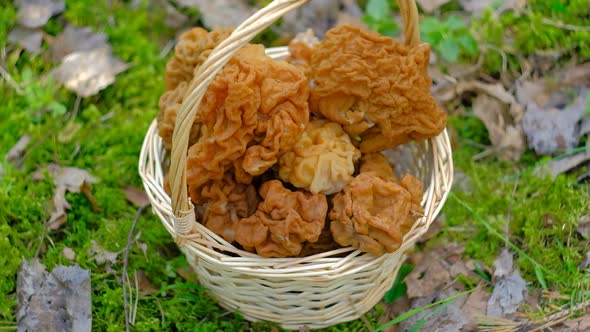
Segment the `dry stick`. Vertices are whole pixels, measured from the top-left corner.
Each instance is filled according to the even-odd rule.
[[[9,86],[10,86],[15,90],[18,95],[23,95],[24,93],[20,86],[19,85],[11,76],[8,72],[8,71],[3,68],[5,67],[0,66],[0,76],[1,76],[5,79]]]
[[[128,310],[127,289],[126,283],[129,279],[127,272],[128,260],[129,252],[133,238],[133,234],[139,218],[147,206],[145,205],[140,207],[137,211],[133,222],[128,235],[128,240],[124,252],[123,266],[122,277],[123,293],[124,309],[125,320],[126,332],[129,332],[129,314]]]

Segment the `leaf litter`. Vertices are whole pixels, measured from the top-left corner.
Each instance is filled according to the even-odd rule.
[[[34,55],[41,53],[41,47],[43,36],[42,28],[52,16],[59,14],[65,10],[65,4],[64,0],[15,0],[15,4],[19,7],[17,15],[19,25],[9,32],[8,37],[9,42],[19,45],[30,53]]]
[[[77,265],[68,267],[58,264],[51,272],[47,272],[45,267],[37,258],[23,262],[18,272],[17,277],[16,295],[17,299],[17,318],[19,331],[91,331],[92,323],[90,272],[81,268]]]
[[[54,77],[68,89],[73,91],[81,97],[88,97],[96,94],[103,89],[114,83],[116,75],[126,70],[130,66],[113,55],[110,47],[101,47],[90,50],[73,52],[64,57],[60,65],[53,71]]]
[[[9,32],[8,37],[8,41],[14,44],[18,44],[23,48],[30,53],[34,55],[41,53],[41,46],[43,38],[43,32],[37,29],[32,29],[18,26]]]
[[[218,0],[214,1],[208,0],[177,0],[177,3],[181,6],[192,8],[196,8],[202,14],[201,18],[204,24],[207,28],[212,29],[223,27],[236,27],[246,20],[250,16],[255,13],[256,9],[248,5],[248,1],[240,0]]]
[[[44,26],[51,17],[65,11],[65,0],[15,0],[15,2],[19,8],[17,15],[19,24],[28,28],[39,28]]]
[[[90,27],[76,27],[69,24],[52,42],[49,50],[53,61],[58,62],[68,55],[75,52],[82,51],[89,51],[95,49],[99,49],[103,48],[110,49],[111,47],[108,43],[107,37],[104,33],[94,32]]]
[[[53,198],[53,208],[49,219],[46,224],[47,228],[51,230],[58,230],[67,220],[67,216],[66,211],[71,209],[71,205],[65,198],[66,193],[84,193],[95,209],[96,202],[89,190],[89,187],[84,187],[98,182],[99,180],[86,171],[75,167],[62,167],[53,163],[47,166],[46,169],[51,176],[55,186],[55,190]],[[33,175],[33,180],[42,180],[44,177],[42,170],[38,170]]]
[[[28,134],[26,134],[22,136],[21,137],[18,141],[9,151],[5,156],[5,160],[10,163],[17,164],[19,164],[22,157],[25,151],[31,140],[31,136]]]
[[[508,249],[504,249],[499,257],[494,263],[495,270],[494,274],[495,280],[495,287],[488,301],[487,308],[487,315],[494,317],[504,317],[515,312],[519,306],[525,299],[527,292],[526,282],[520,275],[519,271],[514,269],[513,258],[512,254]]]
[[[405,279],[407,286],[407,297],[409,301],[409,310],[421,308],[432,303],[457,295],[464,290],[464,286],[455,280],[460,276],[473,277],[477,276],[472,270],[469,262],[464,262],[462,258],[465,249],[458,244],[446,244],[437,246],[426,252],[415,253],[411,258],[416,267]],[[400,329],[406,331],[421,325],[421,330],[428,331],[448,331],[471,330],[471,327],[476,326],[477,317],[484,314],[489,296],[484,287],[477,287],[467,296],[462,296],[450,302],[424,310],[399,324]]]

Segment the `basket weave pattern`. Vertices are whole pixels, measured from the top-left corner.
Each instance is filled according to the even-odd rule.
[[[146,135],[139,160],[139,171],[154,211],[171,234],[199,277],[199,281],[222,306],[229,310],[238,310],[248,320],[265,320],[280,323],[284,328],[297,329],[301,327],[320,328],[359,318],[379,302],[392,283],[403,261],[407,250],[412,248],[418,238],[426,232],[445,202],[452,183],[453,169],[450,143],[446,131],[430,140],[403,145],[394,151],[397,174],[410,173],[421,181],[425,189],[422,201],[424,216],[418,219],[396,252],[378,257],[366,254],[352,248],[343,248],[303,258],[265,258],[238,249],[196,221],[193,207],[187,192],[185,168],[189,134],[195,113],[208,85],[226,62],[258,33],[289,11],[297,8],[309,0],[277,0],[255,14],[235,30],[233,34],[216,48],[195,75],[177,117],[170,160],[170,183],[172,198],[164,192],[164,165],[166,154],[162,141],[158,134],[156,120],[151,124]],[[398,0],[404,21],[405,41],[409,46],[419,43],[417,10],[413,0]],[[283,58],[289,54],[285,47],[268,49],[267,54],[274,58]]]

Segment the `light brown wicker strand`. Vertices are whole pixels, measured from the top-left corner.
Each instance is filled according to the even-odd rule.
[[[308,2],[310,0],[275,0],[269,5],[255,14],[243,23],[225,40],[213,50],[208,58],[202,65],[189,85],[188,92],[178,113],[173,135],[172,144],[170,172],[169,178],[172,192],[172,206],[175,217],[174,223],[178,235],[182,236],[190,233],[196,223],[194,209],[187,191],[186,170],[188,144],[191,128],[200,102],[203,97],[208,86],[215,76],[239,49],[248,43],[257,34],[269,26],[286,13],[295,9]],[[413,0],[398,0],[400,11],[404,21],[405,43],[411,46],[420,42],[419,35],[417,6]]]

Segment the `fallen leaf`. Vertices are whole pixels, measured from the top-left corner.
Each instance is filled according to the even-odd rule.
[[[31,140],[31,136],[27,134],[24,134],[19,140],[9,151],[5,156],[5,160],[10,163],[14,163],[18,161],[22,156],[24,152]]]
[[[101,210],[100,209],[96,200],[90,190],[90,183],[85,181],[82,185],[81,189],[81,193],[83,193],[84,194],[91,204],[92,208],[94,212],[98,212]]]
[[[444,5],[450,2],[450,0],[416,0],[416,1],[424,11],[424,12],[428,13],[432,13],[443,5]]]
[[[499,83],[495,84],[489,84],[478,81],[470,80],[472,81],[461,81],[455,86],[456,94],[460,95],[466,92],[483,92],[499,100],[505,104],[509,105],[509,113],[512,117],[513,123],[518,123],[521,121],[524,114],[524,108],[513,95],[504,88],[502,84]]]
[[[462,327],[462,331],[476,331],[478,323],[478,318],[485,315],[490,295],[491,294],[486,291],[485,287],[479,287],[471,293],[463,305],[462,308],[468,318],[466,323]]]
[[[129,202],[138,207],[144,207],[149,205],[150,203],[149,199],[147,195],[144,190],[138,188],[133,186],[127,186],[122,189],[122,190],[126,197]]]
[[[497,99],[485,94],[481,94],[477,96],[472,105],[474,114],[482,121],[487,128],[494,151],[500,160],[519,160],[526,147],[525,139],[522,127],[513,121],[508,111],[508,107]]]
[[[67,259],[72,261],[75,260],[76,256],[75,252],[70,248],[68,247],[64,247],[62,251],[62,255]]]
[[[481,13],[483,10],[492,6],[493,0],[459,0],[459,2],[465,11],[472,13]]]
[[[99,265],[107,264],[109,266],[117,262],[117,259],[120,253],[121,252],[114,252],[108,251],[102,248],[95,240],[91,240],[91,248],[88,249],[87,252],[96,262]]]
[[[17,318],[19,331],[91,331],[92,321],[90,283],[90,272],[81,268],[77,265],[69,267],[57,265],[51,273],[47,272],[44,266],[36,259],[23,262],[17,276]]]
[[[584,260],[579,266],[582,269],[587,269],[590,265],[590,251],[586,253],[586,256]]]
[[[587,91],[583,91],[574,101],[570,106],[560,109],[553,107],[546,109],[541,108],[536,102],[529,102],[526,108],[526,112],[523,118],[523,128],[527,138],[529,146],[535,150],[538,154],[550,155],[562,150],[571,149],[577,145],[579,140],[579,130],[578,123],[584,114],[585,108],[585,103]]]
[[[420,255],[414,255],[413,259],[417,260],[414,270],[407,276],[405,280],[407,287],[407,294],[410,299],[420,297],[430,296],[450,283],[452,279],[461,274],[468,275],[471,273],[462,260],[462,254],[465,249],[457,244],[445,244],[434,248],[427,252]]]
[[[586,315],[572,320],[566,321],[562,324],[566,327],[565,331],[570,332],[586,332],[590,331],[590,314]]]
[[[110,49],[111,47],[108,43],[107,36],[103,33],[94,32],[90,27],[76,27],[69,25],[51,42],[50,51],[53,61],[58,62],[68,55],[75,52],[82,51],[90,51],[94,49],[99,49],[103,48]]]
[[[557,72],[557,82],[562,86],[578,87],[581,86],[590,86],[590,62],[586,63],[567,67]]]
[[[514,270],[512,254],[505,248],[498,259],[494,262],[495,270],[494,274],[495,280],[495,286],[487,304],[487,315],[494,317],[503,317],[508,314],[514,313],[525,299],[527,290],[526,283],[517,270]]]
[[[62,62],[53,72],[55,79],[63,84],[68,89],[74,91],[81,97],[86,97],[94,95],[114,82],[116,75],[124,71],[128,68],[128,64],[120,60],[113,55],[109,46],[88,51],[79,51],[71,53],[63,58]]]
[[[97,179],[84,170],[73,167],[62,167],[54,163],[47,165],[46,169],[50,174],[56,187],[53,197],[53,209],[49,219],[47,222],[47,227],[52,230],[58,229],[66,222],[67,218],[66,210],[71,209],[71,206],[64,197],[67,192],[74,193],[79,193],[84,189],[83,187],[85,183],[90,184],[99,182]],[[39,180],[43,179],[43,172],[38,169],[32,176],[34,180]]]
[[[465,296],[453,300],[450,304],[446,304],[446,307],[440,311],[441,305],[424,310],[400,323],[400,329],[403,331],[409,331],[421,323],[419,331],[456,332],[460,331],[462,327],[469,323],[469,319],[466,313],[462,308],[466,300]],[[444,292],[414,299],[411,306],[412,309],[423,307],[437,301],[440,301],[459,293],[455,290],[450,289]],[[418,322],[421,320],[426,322]]]
[[[64,0],[16,0],[15,2],[19,8],[17,16],[19,24],[28,28],[38,28],[44,26],[51,17],[64,11],[65,9],[65,4]]]
[[[177,29],[181,27],[186,23],[188,22],[189,18],[189,17],[180,12],[173,6],[170,3],[166,2],[166,16],[164,22],[169,27]]]
[[[294,36],[299,33],[312,29],[316,36],[321,39],[324,35],[326,31],[333,27],[338,18],[341,2],[340,0],[315,0],[307,3],[301,7],[288,13],[283,16],[281,25],[275,28],[280,35]],[[349,12],[348,15],[354,15],[354,12]]]
[[[155,287],[147,276],[144,271],[140,270],[139,270],[135,273],[137,285],[139,289],[139,294],[143,296],[155,294],[159,292],[159,289]]]
[[[558,159],[551,160],[547,165],[543,165],[538,167],[535,171],[536,174],[541,175],[550,175],[553,179],[559,175],[567,172],[589,161],[590,161],[590,151],[584,151],[573,155]]]
[[[223,27],[236,27],[242,23],[253,14],[256,10],[248,5],[248,1],[238,0],[218,0],[214,1],[206,0],[178,0],[177,3],[182,6],[198,9],[201,14],[201,18],[205,26],[211,29]]]
[[[16,26],[8,35],[8,39],[12,44],[16,44],[20,46],[33,55],[38,55],[41,51],[41,47],[43,35],[42,31],[36,29],[32,29]]]
[[[590,239],[590,214],[585,214],[587,215],[582,216],[578,221],[576,231],[585,239]]]
[[[579,134],[581,138],[581,136],[590,134],[590,117],[585,117],[582,121],[580,126],[580,130]],[[587,96],[587,98],[590,98],[590,97]]]

